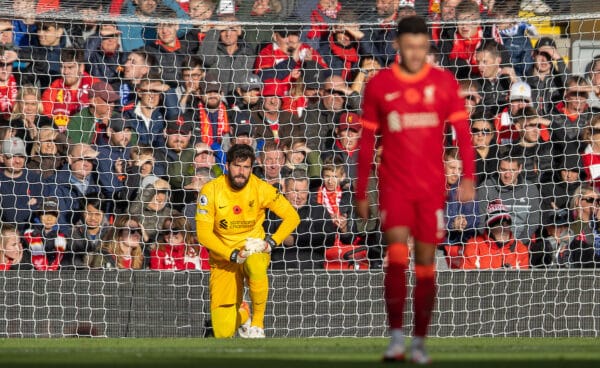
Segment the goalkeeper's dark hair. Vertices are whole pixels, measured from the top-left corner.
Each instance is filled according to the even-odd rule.
[[[404,34],[423,34],[429,36],[429,32],[425,21],[422,17],[416,16],[408,16],[410,17],[403,18],[398,22],[397,29],[397,36],[399,37]]]
[[[244,161],[250,159],[253,166],[256,158],[254,150],[251,146],[244,144],[234,144],[227,152],[227,162],[230,164],[239,160]]]

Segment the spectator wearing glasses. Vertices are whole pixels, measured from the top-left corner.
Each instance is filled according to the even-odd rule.
[[[491,121],[487,120],[481,114],[477,114],[471,118],[471,141],[476,153],[476,165],[477,185],[478,187],[484,184],[486,180],[495,174],[497,169],[497,162],[498,146],[496,143],[494,126]]]
[[[515,237],[512,228],[512,217],[508,209],[500,199],[487,204],[486,217],[486,227],[483,234],[470,239],[465,246],[463,254],[464,260],[463,269],[529,269],[529,251],[526,245]]]
[[[2,141],[2,157],[3,161],[0,173],[0,222],[17,225],[20,231],[24,230],[27,226],[32,216],[33,210],[39,206],[42,196],[42,187],[40,174],[29,170],[25,166],[27,154],[25,148],[25,144],[22,139],[15,137],[11,137]]]
[[[201,83],[205,76],[205,72],[202,59],[196,56],[190,56],[183,60],[181,70],[181,81],[175,91],[177,95],[179,103],[179,107],[182,113],[185,113],[188,109],[192,109],[197,105],[200,100],[201,90]]]
[[[563,255],[564,259],[568,262],[567,267],[578,268],[594,268],[594,256],[597,260],[600,252],[600,245],[598,239],[600,239],[598,224],[600,216],[600,195],[590,184],[584,183],[576,189],[570,200],[569,206],[573,220],[571,228],[575,234],[579,234],[576,238],[575,244],[571,244],[568,255]]]
[[[116,217],[114,224],[108,231],[102,243],[101,253],[94,256],[92,262],[92,268],[117,269],[143,269],[145,261],[143,251],[143,246],[144,230],[140,222],[138,217],[127,214],[123,214]]]
[[[59,170],[56,175],[50,177],[45,181],[44,190],[44,196],[58,197],[59,207],[59,215],[58,222],[60,226],[71,226],[76,223],[81,219],[81,212],[80,202],[83,197],[94,194],[98,196],[100,192],[100,187],[97,181],[97,176],[94,170],[98,153],[96,150],[86,143],[70,144],[68,151],[68,164],[63,170]]]
[[[140,217],[140,223],[145,230],[144,242],[151,243],[155,242],[165,220],[172,215],[172,211],[170,202],[171,188],[168,182],[153,175],[150,175],[141,180],[141,190],[138,194],[138,198],[131,205],[129,209],[129,213]]]
[[[540,203],[541,198],[539,191],[536,185],[526,180],[522,174],[523,170],[523,159],[519,157],[514,157],[510,155],[509,149],[505,149],[499,152],[498,167],[498,174],[487,179],[484,185],[479,187],[477,191],[477,197],[479,204],[480,224],[485,224],[485,215],[490,204],[499,199],[501,200],[502,205],[506,207],[511,216],[512,233],[516,239],[528,245],[541,222]]]

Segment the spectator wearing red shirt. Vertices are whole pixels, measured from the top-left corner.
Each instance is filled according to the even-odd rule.
[[[329,25],[338,22],[338,15],[342,8],[342,3],[337,0],[319,0],[315,8],[310,11],[310,18],[311,26],[307,29],[306,36],[307,42],[312,46],[316,48],[320,42],[326,39],[329,34]]]
[[[495,26],[483,25],[481,23],[480,7],[477,3],[471,0],[463,0],[455,7],[455,14],[458,25],[450,25],[443,28],[440,37],[439,47],[442,56],[442,60],[441,64],[446,67],[451,68],[459,79],[466,78],[473,74],[479,74],[477,66],[476,52],[486,41],[493,40],[502,45],[502,40]]]
[[[150,269],[155,270],[183,270],[187,269],[185,262],[185,258],[187,245],[187,239],[190,235],[186,230],[186,219],[183,217],[178,217],[174,219],[167,219],[161,226],[163,229],[154,248],[150,253]]]
[[[301,31],[299,27],[291,25],[283,26],[276,25],[273,31],[273,42],[262,48],[257,56],[255,64],[255,73],[260,76],[264,84],[270,88],[277,90],[279,95],[283,96],[289,91],[291,82],[299,78],[305,62],[314,61],[318,63],[321,68],[328,69],[328,66],[318,51],[307,44],[300,41],[300,37]],[[268,85],[275,85],[272,87]]]
[[[12,73],[13,69],[13,64],[17,59],[17,53],[9,48],[0,47],[0,116],[8,120],[12,111],[18,92],[18,84],[14,74]]]
[[[84,66],[83,51],[71,48],[61,49],[61,71],[62,77],[55,80],[50,86],[42,95],[43,114],[52,117],[56,125],[63,131],[66,129],[70,116],[75,114],[83,108],[88,106],[90,101],[88,93],[95,79],[84,71]]]
[[[590,180],[596,190],[600,190],[600,115],[596,115],[590,120],[589,137],[589,142],[582,153],[581,158],[587,178]]]
[[[470,239],[465,246],[463,252],[464,260],[463,269],[498,269],[502,268],[517,269],[529,269],[529,252],[527,247],[521,242],[514,237],[511,229],[512,219],[507,207],[502,204],[501,200],[490,203],[487,209],[487,229],[484,234]]]

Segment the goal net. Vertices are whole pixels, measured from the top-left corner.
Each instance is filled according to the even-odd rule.
[[[428,62],[455,74],[470,117],[471,140],[476,153],[477,199],[462,205],[455,198],[462,167],[453,129],[448,125],[443,159],[448,191],[444,222],[446,234],[436,253],[439,293],[430,332],[434,336],[598,336],[600,293],[597,266],[600,261],[600,118],[600,60],[598,42],[600,4],[576,0],[444,0],[252,0],[0,0],[0,285],[0,337],[106,336],[110,337],[211,336],[208,286],[210,253],[196,239],[195,220],[201,187],[226,172],[226,151],[235,144],[249,144],[257,152],[253,173],[278,188],[300,213],[301,225],[272,254],[266,335],[282,337],[386,336],[387,328],[383,291],[386,245],[380,228],[377,167],[384,153],[373,151],[373,167],[368,190],[370,219],[360,220],[353,205],[361,127],[361,103],[365,84],[382,69],[400,61],[394,42],[397,19],[416,14],[426,17],[432,34]],[[282,220],[268,212],[263,227],[267,234],[273,234]]]

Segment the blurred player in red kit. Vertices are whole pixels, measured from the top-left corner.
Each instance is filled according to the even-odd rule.
[[[434,263],[436,246],[444,237],[444,203],[446,194],[443,161],[445,123],[451,123],[456,130],[459,151],[464,167],[458,193],[459,200],[468,201],[474,199],[474,153],[470,141],[468,118],[463,99],[459,95],[459,86],[451,73],[436,68],[426,63],[429,46],[428,28],[423,18],[412,16],[399,21],[396,41],[399,48],[400,62],[377,74],[365,87],[362,121],[363,126],[359,154],[357,192],[358,214],[364,218],[368,218],[367,182],[375,154],[376,135],[381,135],[382,155],[379,170],[379,189],[382,227],[387,245],[388,264],[384,281],[385,297],[391,334],[391,342],[384,355],[384,361],[403,361],[405,357],[405,344],[403,330],[403,314],[406,295],[406,273],[410,256],[407,244],[410,234],[415,238],[414,257],[416,284],[414,288],[414,335],[411,346],[411,360],[415,363],[425,364],[431,362],[424,348],[424,340],[431,317],[436,292]]]

